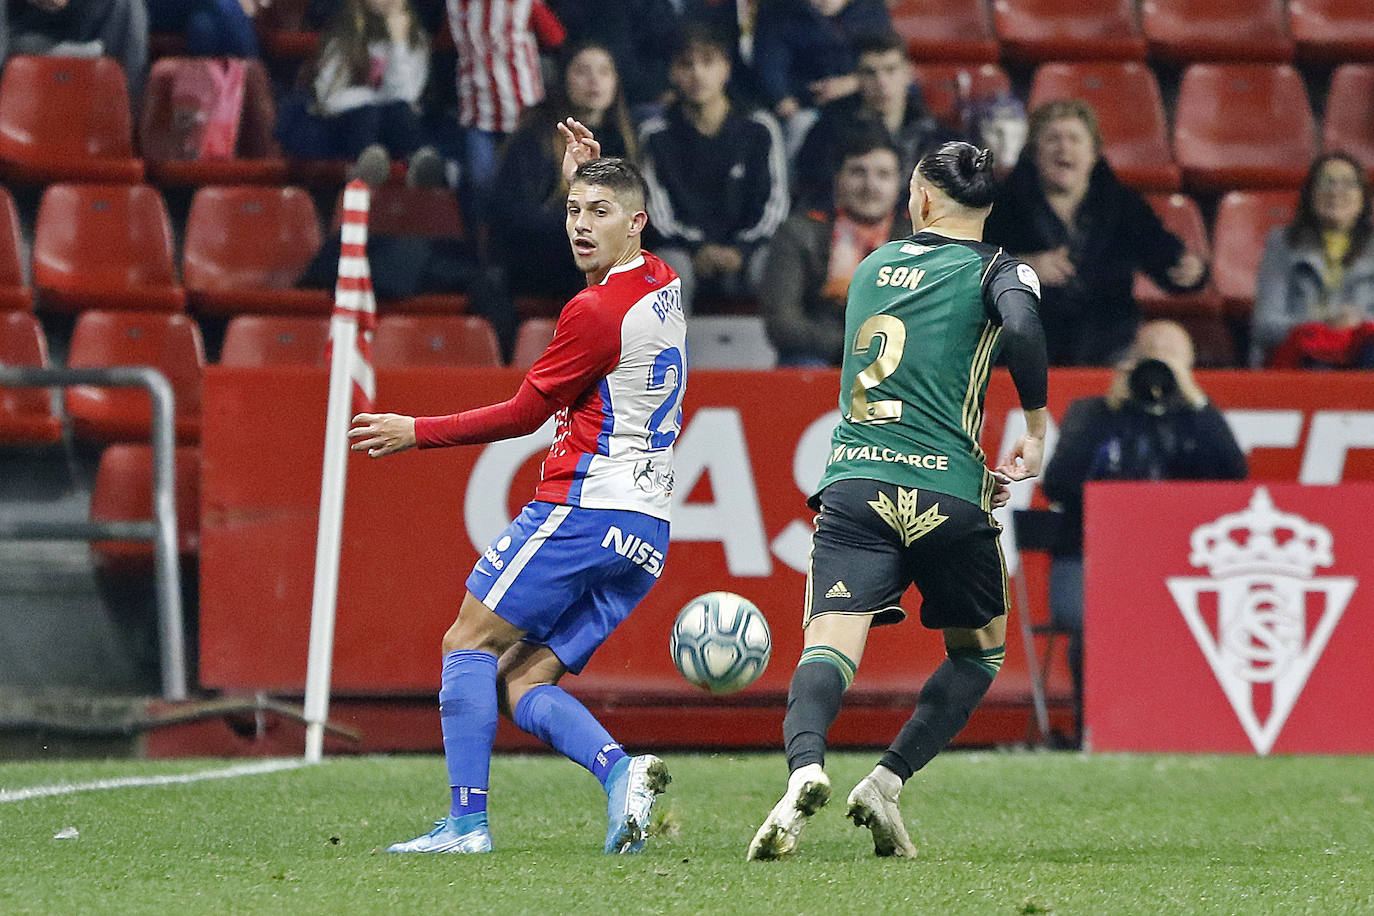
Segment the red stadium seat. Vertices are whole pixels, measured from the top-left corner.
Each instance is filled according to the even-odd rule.
[[[1027,106],[1032,110],[1049,101],[1060,99],[1079,99],[1090,103],[1097,114],[1104,142],[1104,154],[1119,177],[1125,182],[1143,190],[1158,191],[1177,190],[1181,176],[1168,144],[1167,125],[1160,91],[1153,72],[1146,65],[1135,62],[1117,63],[1047,63],[1036,70]]]
[[[1374,14],[1367,0],[1289,0],[1289,22],[1299,57],[1317,61],[1374,60]]]
[[[152,475],[153,455],[151,446],[131,444],[112,444],[103,451],[97,471],[91,499],[90,519],[98,522],[154,520]],[[196,447],[177,447],[174,452],[175,478],[175,501],[178,535],[178,552],[184,557],[200,552],[200,449]],[[152,541],[95,541],[91,545],[97,568],[104,574],[149,574],[154,569],[154,545]]]
[[[523,320],[534,318],[557,318],[567,301],[551,296],[532,296],[513,296],[513,303],[518,316]]]
[[[511,365],[520,368],[528,368],[536,361],[552,341],[557,320],[548,318],[530,318],[521,323],[517,332],[512,358]]]
[[[195,193],[189,214],[183,256],[183,269],[191,307],[200,314],[222,316],[244,313],[268,313],[328,315],[332,308],[332,295],[324,290],[294,288],[322,245],[321,229],[313,202],[304,190],[296,188],[239,187],[203,187]]]
[[[0,444],[52,444],[61,440],[61,421],[54,415],[49,389],[0,388]],[[19,367],[45,367],[49,365],[46,341],[38,321],[30,312],[0,312],[0,365]]]
[[[0,176],[12,181],[29,184],[69,181],[132,183],[143,179],[143,163],[133,155],[130,104],[124,74],[119,64],[109,58],[32,57],[20,55],[7,60],[0,84]]]
[[[938,120],[952,130],[962,132],[963,107],[967,102],[988,99],[1011,92],[1010,78],[999,65],[991,63],[978,63],[919,64],[914,68],[915,78],[927,107]]]
[[[53,184],[44,191],[39,208],[33,251],[34,286],[40,306],[54,311],[73,312],[89,308],[147,311],[181,311],[185,308],[186,293],[177,282],[169,214],[157,189],[147,185],[81,185]]]
[[[247,367],[280,366],[287,365],[320,367],[327,365],[326,353],[330,332],[330,319],[322,317],[299,317],[256,315],[238,315],[228,322],[220,357],[220,365]]]
[[[276,0],[258,13],[255,21],[260,35],[265,57],[272,60],[290,59],[303,60],[315,54],[319,48],[319,33],[311,29],[306,21],[308,0]]]
[[[1323,134],[1323,146],[1326,151],[1338,151],[1352,154],[1374,177],[1374,64],[1346,64],[1335,69],[1327,95]]]
[[[73,334],[67,361],[70,368],[101,368],[117,366],[153,367],[166,376],[174,391],[177,442],[190,444],[200,441],[202,372],[205,362],[203,345],[197,324],[185,314],[88,311],[79,315]],[[107,442],[149,440],[151,433],[151,408],[149,395],[141,389],[77,386],[67,389],[66,408],[76,434],[84,439]]]
[[[1217,211],[1214,227],[1213,283],[1221,297],[1227,314],[1249,316],[1254,300],[1258,268],[1268,232],[1274,227],[1288,224],[1294,217],[1298,193],[1284,191],[1270,192],[1232,191],[1223,197]]]
[[[986,0],[894,0],[888,3],[890,15],[895,31],[907,41],[908,53],[912,60],[920,62],[932,61],[995,62],[1000,54]]]
[[[1221,307],[1220,299],[1210,283],[1198,292],[1174,295],[1166,292],[1145,275],[1137,273],[1133,294],[1143,313],[1150,317],[1176,317],[1201,314],[1220,315]],[[1187,249],[1205,260],[1210,260],[1210,246],[1201,212],[1193,199],[1184,194],[1148,194],[1147,199],[1168,230],[1181,239]]]
[[[431,316],[385,315],[379,319],[373,346],[373,360],[377,367],[428,366],[459,366],[494,367],[502,365],[499,342],[490,325],[481,316]]]
[[[32,293],[25,284],[21,250],[21,232],[17,212],[13,198],[7,189],[0,187],[0,313],[17,310],[28,311],[33,307]]]
[[[199,159],[197,150],[186,145],[196,143],[196,135],[186,128],[186,122],[199,114],[198,90],[214,98],[214,76],[209,68],[219,65],[210,59],[177,57],[160,59],[153,64],[145,89],[139,128],[140,148],[152,180],[164,186],[189,186],[211,184],[282,184],[288,168],[274,137],[276,108],[269,79],[261,61],[244,59],[245,80],[238,137],[233,158]]]
[[[1012,61],[1035,62],[1055,60],[1145,60],[1147,44],[1140,30],[1134,0],[994,0],[996,28],[1004,57]]]
[[[1294,45],[1288,33],[1283,0],[1145,0],[1142,4],[1142,23],[1152,56],[1171,62],[1229,61],[1246,62],[1287,62],[1293,58]]]
[[[1176,160],[1182,169],[1184,184],[1201,191],[1222,191],[1235,188],[1298,187],[1318,149],[1312,112],[1300,74],[1291,66],[1195,64],[1185,70],[1175,111],[1174,147]]]

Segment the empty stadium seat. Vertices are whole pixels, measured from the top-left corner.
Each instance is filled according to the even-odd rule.
[[[144,157],[151,180],[166,186],[251,183],[282,184],[288,168],[274,137],[276,107],[267,73],[259,60],[241,60],[245,68],[244,88],[235,156],[228,158],[198,158],[198,135],[185,125],[199,114],[199,93],[215,97],[215,76],[210,69],[220,62],[204,58],[177,57],[160,59],[153,64],[144,92],[139,130],[140,150]]]
[[[100,522],[131,521],[153,521],[153,452],[150,445],[112,444],[102,452],[91,497],[90,520]],[[195,447],[179,447],[174,450],[174,490],[178,535],[178,553],[184,556],[198,554],[200,538],[200,449]],[[150,573],[154,567],[154,541],[94,541],[91,545],[97,568],[103,573],[125,575]]]
[[[923,63],[914,67],[915,79],[921,90],[924,101],[931,113],[949,129],[962,132],[963,107],[970,101],[989,99],[1012,92],[1009,76],[999,65],[991,63]]]
[[[1145,60],[1146,43],[1139,26],[1134,0],[994,0],[995,23],[1003,55],[1011,61],[1030,62],[1053,60]]]
[[[1202,191],[1222,191],[1235,188],[1298,187],[1316,153],[1316,134],[1310,104],[1300,75],[1292,66],[1194,64],[1184,71],[1175,112],[1174,149],[1186,186]]]
[[[167,209],[157,189],[147,185],[87,185],[53,184],[44,191],[38,213],[33,252],[34,289],[40,306],[54,311],[73,312],[89,308],[147,311],[183,311],[186,293],[178,283],[174,266],[172,233]]]
[[[1352,154],[1374,176],[1374,64],[1346,64],[1335,69],[1327,95],[1323,132],[1323,146],[1326,151],[1338,151]],[[1370,19],[1374,22],[1374,10]]]
[[[1288,32],[1283,0],[1144,0],[1141,6],[1143,28],[1152,56],[1171,62],[1233,61],[1243,62],[1285,62],[1292,59],[1294,47]]]
[[[691,369],[771,369],[777,365],[777,353],[768,337],[762,317],[754,315],[721,315],[717,316],[693,316],[687,323],[688,349]]]
[[[1032,110],[1049,101],[1060,99],[1080,99],[1091,104],[1097,114],[1104,144],[1103,152],[1119,178],[1131,185],[1149,191],[1170,191],[1179,188],[1180,173],[1168,144],[1167,125],[1160,91],[1154,75],[1148,66],[1134,61],[1118,63],[1050,63],[1042,65],[1035,73],[1027,105]]]
[[[516,336],[511,363],[512,367],[525,368],[531,367],[552,341],[557,320],[550,318],[530,318],[520,324]]]
[[[27,444],[52,444],[61,440],[61,421],[54,415],[49,390],[41,388],[0,388],[0,445]],[[39,368],[48,366],[47,346],[41,327],[32,313],[15,311],[0,314],[0,365]]]
[[[373,344],[373,359],[376,367],[429,366],[458,366],[493,367],[502,365],[500,346],[494,331],[485,319],[479,316],[440,316],[384,315],[379,320]]]
[[[1214,225],[1214,240],[1213,283],[1221,297],[1225,309],[1229,314],[1245,316],[1250,313],[1254,300],[1257,275],[1266,236],[1271,229],[1291,222],[1296,209],[1297,193],[1285,191],[1256,192],[1252,191],[1233,191],[1224,196],[1219,205]]]
[[[32,293],[25,284],[22,262],[22,236],[14,200],[7,189],[0,187],[0,312],[16,310],[27,311],[32,309],[33,303]]]
[[[327,365],[326,352],[330,334],[330,319],[323,317],[298,317],[267,315],[238,315],[228,322],[219,363],[226,366],[253,367],[293,365],[318,367]]]
[[[986,0],[895,0],[888,4],[893,27],[907,42],[909,57],[915,61],[931,61],[994,62],[998,58],[999,48]]]
[[[179,443],[198,443],[200,431],[202,372],[205,362],[202,339],[195,321],[183,314],[87,311],[79,316],[73,334],[67,361],[70,368],[103,368],[117,366],[135,366],[156,368],[167,378],[174,391],[176,436]],[[149,395],[142,388],[116,388],[76,386],[67,389],[66,409],[75,433],[83,439],[106,442],[147,441],[151,435],[151,408]]]
[[[309,195],[300,187],[203,187],[196,192],[189,213],[183,255],[183,269],[190,305],[201,315],[224,316],[242,313],[330,314],[333,296],[325,290],[294,288],[321,247],[322,239],[317,213]]]
[[[1171,294],[1163,290],[1144,274],[1137,274],[1133,294],[1143,313],[1150,317],[1175,317],[1203,314],[1219,314],[1221,310],[1220,299],[1210,282],[1199,291],[1181,294]],[[1182,240],[1187,250],[1196,254],[1205,261],[1210,261],[1210,246],[1201,212],[1193,199],[1184,194],[1147,194],[1147,199],[1167,229]]]
[[[139,182],[143,176],[143,163],[133,155],[131,106],[121,65],[109,58],[32,57],[19,55],[7,60],[0,84],[0,176],[19,183],[36,184],[63,181],[111,182]]]
[[[1297,53],[1301,58],[1320,61],[1369,60],[1374,59],[1374,14],[1368,0],[1289,0],[1289,22]]]

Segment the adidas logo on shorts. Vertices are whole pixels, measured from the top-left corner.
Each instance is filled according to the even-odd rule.
[[[827,598],[848,598],[852,597],[850,592],[842,580],[839,580],[828,590],[825,596]]]

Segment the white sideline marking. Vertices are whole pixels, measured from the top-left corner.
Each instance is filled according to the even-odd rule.
[[[185,784],[214,779],[225,779],[276,772],[298,768],[307,764],[301,759],[289,758],[265,761],[191,773],[109,779],[78,783],[64,783],[10,790],[0,789],[0,803],[12,802],[90,791]]]

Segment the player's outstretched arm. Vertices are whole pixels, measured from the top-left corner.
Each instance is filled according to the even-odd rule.
[[[570,117],[557,124],[557,128],[564,142],[565,149],[562,165],[562,170],[565,180],[571,182],[573,175],[582,164],[600,156],[601,150],[599,141],[595,140],[592,131],[578,120]]]
[[[360,413],[352,419],[353,425],[346,434],[352,441],[351,450],[365,452],[372,458],[379,458],[409,449],[416,445],[415,418],[396,414],[376,414]]]

